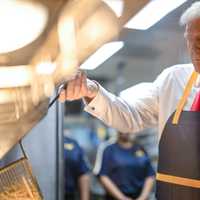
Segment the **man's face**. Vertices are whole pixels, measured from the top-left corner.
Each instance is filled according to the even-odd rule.
[[[197,19],[196,19],[191,22],[186,26],[186,30],[185,35],[187,41],[187,45],[191,58],[191,59],[196,71],[200,73],[200,18],[199,18]]]
[[[118,136],[121,141],[126,142],[131,140],[130,133],[124,133],[120,132],[119,131]]]

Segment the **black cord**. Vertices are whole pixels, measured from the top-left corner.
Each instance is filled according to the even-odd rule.
[[[57,94],[49,104],[48,106],[48,110],[51,106],[52,108],[52,106],[59,98],[60,94],[63,89],[66,89],[67,85],[66,83],[64,84],[62,84],[59,88]]]
[[[20,139],[19,144],[24,157],[25,158],[27,159],[28,158],[26,154],[25,150],[22,143],[22,139],[21,141]]]
[[[58,93],[54,99],[49,103],[48,108],[48,109],[55,103],[58,98],[59,98],[60,94]]]

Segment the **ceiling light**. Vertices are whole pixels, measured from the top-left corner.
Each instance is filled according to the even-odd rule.
[[[2,0],[0,7],[0,25],[1,29],[0,34],[0,53],[5,53],[16,50],[23,47],[28,44],[35,40],[41,33],[44,29],[48,19],[48,12],[46,8],[42,5],[37,3],[15,0]]]
[[[103,63],[109,58],[112,56],[117,52],[124,46],[124,42],[120,41],[116,42],[111,42],[104,45],[91,56],[80,66],[81,69],[92,70],[96,68]]]
[[[121,16],[123,12],[124,4],[123,0],[103,0],[115,13],[117,16],[118,17],[120,17]]]
[[[180,6],[188,0],[151,0],[141,11],[128,22],[125,26],[126,28],[135,29],[145,30],[149,28],[159,21],[169,13]]]

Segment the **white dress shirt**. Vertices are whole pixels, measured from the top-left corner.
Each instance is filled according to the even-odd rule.
[[[154,82],[150,83],[148,89],[143,90],[138,94],[134,95],[134,93],[127,99],[123,99],[112,94],[104,89],[103,87],[99,86],[99,91],[97,95],[89,104],[85,106],[85,110],[94,116],[98,118],[108,125],[120,131],[125,132],[133,132],[131,133],[139,132],[145,128],[153,127],[158,126],[158,132],[160,137],[167,121],[170,116],[175,110],[178,102],[183,94],[184,89],[194,69],[193,64],[184,64],[182,65],[176,65],[166,69],[160,74]],[[185,110],[189,110],[191,106],[198,88],[198,83],[196,83],[192,89],[191,93],[186,103]]]

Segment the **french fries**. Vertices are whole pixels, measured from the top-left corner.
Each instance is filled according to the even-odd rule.
[[[42,200],[42,199],[39,193],[33,183],[32,183],[24,178],[23,178],[21,182],[16,182],[11,185],[8,188],[8,186],[2,189],[1,188],[0,196],[0,200]]]

